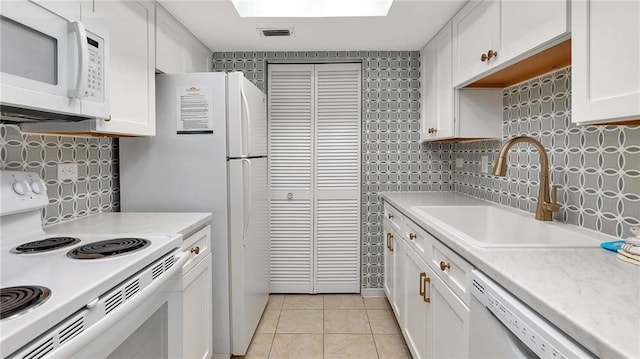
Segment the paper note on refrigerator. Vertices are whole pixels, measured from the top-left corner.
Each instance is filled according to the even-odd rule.
[[[180,85],[177,89],[177,134],[190,134],[213,133],[213,87],[191,86],[184,87]]]

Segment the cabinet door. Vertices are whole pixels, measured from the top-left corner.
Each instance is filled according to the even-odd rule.
[[[208,71],[208,61],[211,57],[212,52],[201,43],[161,6],[156,5],[155,15],[156,27],[156,62],[155,66],[156,70],[166,73],[177,73],[204,72]]]
[[[605,1],[581,0],[572,2],[572,123],[599,123],[640,118],[640,1]]]
[[[429,333],[430,337],[429,342],[432,343],[431,354],[432,358],[464,358],[468,357],[468,344],[469,322],[470,310],[439,277],[433,276],[427,290],[427,294],[430,299],[432,322],[432,328]]]
[[[395,236],[389,224],[385,220],[383,223],[383,239],[385,247],[384,254],[384,290],[389,303],[393,303],[395,295],[394,288],[395,290],[394,263],[394,249],[393,245],[394,237]],[[395,312],[396,308],[392,305]],[[397,311],[395,315],[398,315]]]
[[[435,140],[456,137],[454,129],[453,104],[452,69],[452,48],[451,43],[452,26],[449,22],[426,46],[422,51],[423,71],[423,96],[424,100],[423,125],[421,131],[421,140]]]
[[[491,50],[500,52],[499,34],[500,4],[498,0],[483,0],[478,2],[472,1],[466,4],[453,19],[453,81],[456,86],[464,85],[484,72],[491,69],[493,60],[482,61],[481,56]]]
[[[495,61],[496,65],[509,61],[526,54],[539,47],[556,39],[560,38],[569,33],[568,10],[568,1],[541,1],[519,0],[501,1],[501,8],[500,51]]]
[[[110,121],[98,121],[96,130],[103,133],[148,136],[155,136],[155,39],[154,10],[153,3],[138,1],[96,1],[94,5],[95,12],[91,12],[86,16],[101,19],[107,22],[110,35],[110,66],[108,74],[110,78],[110,92],[111,114]],[[83,20],[86,11],[83,6]]]
[[[205,258],[183,277],[183,358],[208,358],[212,356],[212,340],[213,336],[212,327],[212,279],[211,254],[208,254]]]
[[[426,358],[431,357],[430,352],[432,344],[428,335],[431,327],[431,307],[425,298],[428,298],[428,294],[423,292],[429,285],[428,281],[433,276],[426,263],[410,248],[406,248],[403,254],[403,265],[404,271],[403,275],[404,287],[404,317],[402,323],[404,331],[406,342],[414,358]]]

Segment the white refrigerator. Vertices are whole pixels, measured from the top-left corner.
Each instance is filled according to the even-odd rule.
[[[268,300],[269,288],[269,191],[267,165],[267,121],[266,96],[239,72],[227,73],[201,73],[156,75],[156,136],[151,138],[132,138],[119,140],[121,208],[122,212],[212,212],[213,324],[213,351],[216,356],[244,355]]]

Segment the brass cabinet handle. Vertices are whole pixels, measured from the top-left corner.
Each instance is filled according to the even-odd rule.
[[[394,215],[392,213],[388,213],[388,217],[389,219],[393,219],[394,217]]]
[[[389,233],[389,249],[392,253],[394,251],[393,242],[394,237],[392,233]]]
[[[387,249],[390,249],[389,240],[390,242],[390,237],[391,233],[387,233],[386,240],[386,245]]]
[[[484,62],[488,60],[487,54],[482,53],[484,54],[481,55],[481,62]]]
[[[423,296],[424,298],[425,292],[425,284],[426,272],[422,272],[420,273],[419,286],[419,290],[420,296]]]
[[[415,240],[417,237],[418,236],[414,233],[410,233],[409,235],[409,239],[411,240]]]
[[[437,133],[437,128],[429,128],[428,131],[429,134],[433,134]]]
[[[107,122],[111,121],[112,117],[110,114],[108,117],[103,119],[106,123]]]
[[[429,303],[430,303],[430,298],[427,294],[427,286],[429,282],[430,284],[430,278],[425,276],[427,275],[425,273],[424,286],[424,290],[422,295],[423,297],[424,302]]]
[[[450,269],[450,263],[446,263],[443,261],[441,261],[440,264],[440,269],[443,271],[447,270],[445,269]]]
[[[200,251],[200,249],[197,245],[196,247],[191,248],[190,252],[193,254],[198,255]]]
[[[497,57],[498,54],[499,53],[493,50],[489,50],[487,54],[487,60],[489,60],[493,58],[493,57]]]

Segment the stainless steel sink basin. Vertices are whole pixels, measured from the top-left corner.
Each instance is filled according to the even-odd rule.
[[[516,247],[596,247],[604,240],[597,232],[558,222],[546,222],[535,220],[533,214],[517,210],[504,209],[497,206],[415,206],[410,208],[414,213],[422,217],[427,221],[439,226],[450,235],[479,247],[505,248]]]

